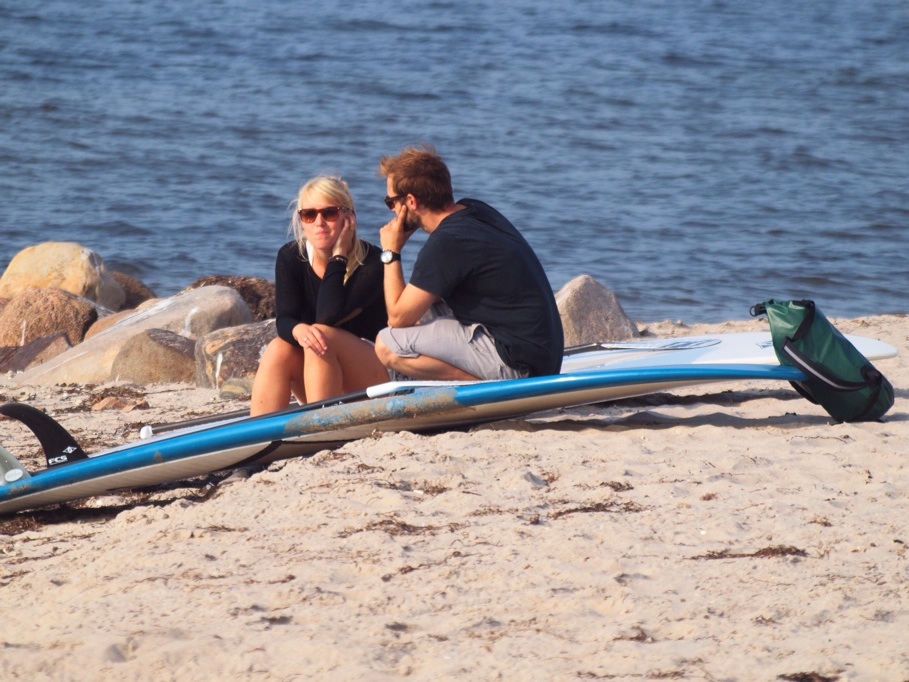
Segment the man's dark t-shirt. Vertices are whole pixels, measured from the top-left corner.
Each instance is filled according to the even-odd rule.
[[[467,207],[445,218],[427,239],[416,260],[410,283],[445,300],[461,324],[482,324],[490,334],[503,361],[511,367],[528,371],[531,376],[556,374],[560,372],[564,343],[562,325],[550,284],[535,253],[513,225],[497,211],[480,200],[462,199],[458,203]]]

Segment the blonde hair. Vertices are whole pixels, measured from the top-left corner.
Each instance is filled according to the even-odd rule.
[[[292,215],[290,229],[297,244],[301,257],[305,260],[309,260],[304,228],[297,211],[303,207],[304,197],[308,195],[318,195],[327,199],[333,205],[341,206],[350,210],[354,217],[354,238],[352,247],[349,255],[345,277],[345,283],[356,269],[364,262],[367,250],[366,245],[361,241],[356,232],[356,217],[354,201],[347,182],[339,176],[325,175],[319,175],[309,180],[299,189]]]

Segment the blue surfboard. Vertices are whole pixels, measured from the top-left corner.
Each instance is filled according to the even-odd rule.
[[[316,407],[306,405],[261,417],[232,418],[219,422],[168,433],[74,459],[48,454],[48,460],[57,459],[63,463],[36,471],[26,471],[11,453],[0,446],[0,513],[9,513],[106,493],[119,489],[171,482],[230,468],[265,463],[286,457],[303,456],[380,431],[428,431],[520,416],[549,409],[609,401],[699,384],[738,380],[801,381],[806,377],[796,368],[777,365],[696,365],[603,369],[516,380],[428,385],[403,382],[393,385],[395,394]],[[42,440],[58,442],[67,450],[77,446],[62,434]]]

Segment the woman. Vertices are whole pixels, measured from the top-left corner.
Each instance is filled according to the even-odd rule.
[[[292,394],[300,403],[313,402],[387,381],[388,373],[376,356],[372,342],[387,322],[383,290],[383,272],[379,248],[357,238],[354,202],[346,182],[338,177],[318,175],[300,188],[291,224],[295,239],[279,249],[275,268],[277,337],[265,349],[253,384],[251,406],[251,416],[286,408]]]

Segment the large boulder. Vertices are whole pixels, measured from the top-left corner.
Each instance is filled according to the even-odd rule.
[[[134,315],[139,311],[153,304],[147,302],[139,305],[136,309],[122,310],[118,312],[103,316],[98,318],[96,322],[92,324],[86,332],[83,341],[88,339]],[[157,299],[152,299],[152,301],[157,301]]]
[[[223,329],[207,334],[196,343],[196,384],[201,387],[212,388],[220,388],[226,383],[246,387],[250,391],[262,353],[269,342],[276,337],[275,321],[271,319],[247,325]]]
[[[109,380],[116,357],[130,339],[140,333],[150,329],[162,329],[194,339],[221,328],[251,323],[251,314],[248,307],[236,291],[228,287],[212,286],[190,291],[168,298],[151,301],[120,321],[53,359],[15,377],[20,384],[101,383]]]
[[[11,297],[28,289],[55,287],[95,302],[107,309],[115,311],[120,309],[125,299],[125,292],[108,270],[101,256],[92,250],[73,242],[44,242],[24,249],[14,256],[0,280],[0,297]]]
[[[258,277],[244,276],[212,275],[201,278],[190,285],[186,290],[215,285],[227,286],[236,289],[249,307],[255,322],[264,321],[275,317],[275,305],[276,287],[274,282]]]
[[[566,347],[588,343],[626,340],[640,335],[636,325],[628,318],[614,293],[589,275],[580,275],[565,284],[556,295],[556,300],[563,326]]]
[[[114,359],[110,377],[110,381],[126,381],[139,384],[164,383],[193,383],[195,379],[195,351],[196,341],[170,331],[154,328],[137,334],[127,341]]]
[[[0,348],[0,373],[9,371],[18,372],[51,359],[72,347],[66,333],[61,331],[34,340],[20,347],[14,347]]]
[[[64,332],[72,345],[80,343],[91,326],[99,317],[109,312],[91,301],[58,288],[42,288],[38,289],[27,289],[16,295],[0,312],[0,346],[22,346],[30,342],[57,332]]]

